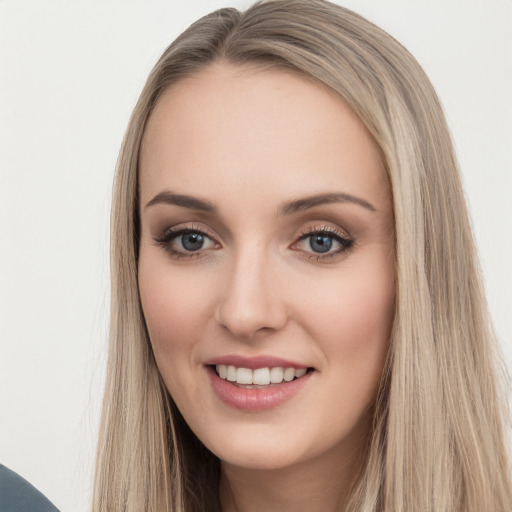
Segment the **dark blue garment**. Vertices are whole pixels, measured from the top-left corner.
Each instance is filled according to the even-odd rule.
[[[41,493],[27,481],[11,470],[0,464],[0,512],[58,512],[57,508]]]

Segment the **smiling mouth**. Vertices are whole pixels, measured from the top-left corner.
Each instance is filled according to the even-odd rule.
[[[238,367],[231,365],[211,365],[216,373],[221,379],[225,380],[238,387],[242,387],[248,389],[255,389],[271,387],[296,380],[313,371],[313,368],[274,367],[268,367],[253,369]]]

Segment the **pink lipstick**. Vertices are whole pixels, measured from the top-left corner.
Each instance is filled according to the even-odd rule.
[[[270,409],[278,406],[291,399],[307,385],[314,370],[303,364],[270,356],[247,357],[236,355],[229,355],[208,360],[206,366],[213,389],[222,402],[231,407],[242,410],[251,411],[258,411]]]

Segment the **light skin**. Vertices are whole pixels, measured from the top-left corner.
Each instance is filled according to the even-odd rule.
[[[318,85],[283,71],[233,66],[219,61],[197,75],[173,85],[158,102],[145,130],[140,163],[141,235],[139,265],[139,285],[143,309],[157,364],[167,387],[191,429],[222,462],[221,496],[223,511],[338,511],[361,460],[371,419],[371,411],[385,360],[394,313],[394,253],[392,202],[388,179],[377,147],[363,125],[343,101]],[[224,403],[213,390],[205,361],[228,354],[272,356],[298,362],[311,369],[307,382],[298,393],[276,407],[259,411],[240,410]]]

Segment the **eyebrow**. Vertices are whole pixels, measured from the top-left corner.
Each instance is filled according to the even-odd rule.
[[[362,207],[372,212],[376,211],[375,207],[366,200],[348,193],[325,193],[311,196],[295,200],[285,204],[281,207],[280,212],[283,215],[291,214],[306,210],[314,207],[326,204],[343,203],[351,203]]]
[[[163,191],[158,194],[146,204],[146,208],[150,207],[157,204],[164,204],[175,205],[187,208],[211,213],[215,213],[217,209],[214,205],[209,202],[192,196],[180,194],[176,194],[169,191]]]
[[[372,212],[376,211],[375,207],[366,200],[348,193],[324,193],[298,199],[284,204],[279,210],[280,215],[288,215],[326,204],[345,203],[351,203],[362,207]],[[146,208],[150,207],[157,204],[165,204],[174,205],[190,209],[202,211],[210,213],[216,213],[217,209],[212,203],[192,196],[181,194],[176,194],[169,191],[163,191],[158,194],[146,204]]]

